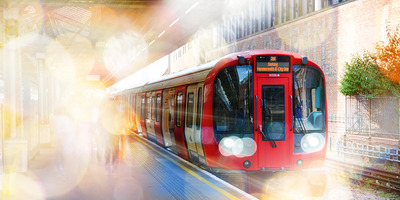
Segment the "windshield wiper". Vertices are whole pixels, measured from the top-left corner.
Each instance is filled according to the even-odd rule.
[[[269,135],[264,133],[260,128],[260,131],[264,137],[265,137],[270,141],[273,148],[276,148],[277,146],[275,141],[269,138]]]

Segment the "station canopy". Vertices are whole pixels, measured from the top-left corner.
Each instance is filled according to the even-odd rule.
[[[57,56],[48,55],[48,52],[58,52],[57,47],[52,47],[49,51],[49,45],[55,41],[66,51],[71,54],[75,64],[77,74],[105,82],[110,85],[139,70],[145,66],[168,54],[188,42],[191,38],[200,28],[220,19],[221,15],[219,11],[223,5],[223,1],[205,0],[1,0],[7,33],[12,35],[14,18],[17,12],[18,36],[37,34],[41,40],[32,43],[29,52],[45,52],[47,60],[56,60]]]

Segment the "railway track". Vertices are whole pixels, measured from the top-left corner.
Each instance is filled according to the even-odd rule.
[[[392,172],[363,166],[351,163],[344,162],[331,159],[327,159],[327,166],[333,169],[340,170],[342,171],[335,172],[344,175],[355,183],[361,183],[368,184],[386,191],[400,194],[400,174]]]

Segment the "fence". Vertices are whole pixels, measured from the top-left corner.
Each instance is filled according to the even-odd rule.
[[[346,134],[360,135],[372,137],[376,137],[394,139],[400,139],[400,126],[399,109],[400,101],[398,98],[384,97],[380,97],[376,98],[368,99],[358,96],[354,97],[346,97],[346,118],[345,122],[346,130]]]
[[[398,148],[388,148],[381,145],[371,145],[352,142],[349,142],[339,141],[337,145],[337,152],[341,154],[347,154],[372,158],[376,158],[400,163],[400,149]]]

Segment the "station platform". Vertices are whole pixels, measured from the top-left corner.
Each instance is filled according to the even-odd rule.
[[[66,165],[59,165],[59,156],[56,148],[42,148],[39,155],[30,162],[28,172],[13,175],[6,185],[3,180],[3,199],[52,199],[56,200],[69,199],[181,199],[255,199],[254,197],[240,190],[202,169],[176,156],[165,149],[155,145],[140,136],[125,136],[126,141],[114,164],[107,163],[92,152],[78,152],[69,158]]]

